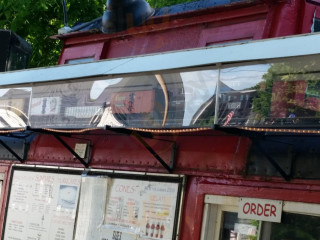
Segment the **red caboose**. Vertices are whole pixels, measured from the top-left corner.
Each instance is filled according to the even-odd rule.
[[[319,46],[319,2],[299,0],[281,1],[204,0],[152,10],[144,1],[142,10],[135,16],[133,1],[108,6],[104,17],[72,27],[68,32],[54,36],[65,43],[59,60],[59,66],[2,73],[0,97],[1,158],[0,175],[2,179],[1,204],[2,239],[77,239],[124,240],[143,239],[222,240],[249,239],[272,240],[320,238],[320,181],[318,153],[320,110],[318,106],[320,53]],[[112,14],[122,14],[126,21],[115,22],[118,18]]]

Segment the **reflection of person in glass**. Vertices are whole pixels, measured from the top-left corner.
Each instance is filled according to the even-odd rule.
[[[61,206],[61,208],[72,209],[74,209],[76,204],[77,192],[77,188],[76,186],[62,185],[60,187],[58,199],[58,206]]]

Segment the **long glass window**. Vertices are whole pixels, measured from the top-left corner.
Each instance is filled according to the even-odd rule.
[[[117,127],[160,128],[166,129],[173,128],[183,128],[212,127],[216,124],[225,127],[311,127],[318,126],[320,118],[320,55],[292,58],[284,60],[261,61],[229,65],[223,65],[218,68],[214,66],[210,69],[189,71],[183,70],[171,73],[154,74],[98,80],[67,81],[63,82],[38,84],[32,87],[26,86],[22,88],[0,89],[0,128],[11,128],[29,126],[36,128],[88,128],[108,126]]]

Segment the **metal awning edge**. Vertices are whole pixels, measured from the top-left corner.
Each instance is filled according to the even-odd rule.
[[[96,77],[107,77],[119,75],[161,71],[211,65],[223,63],[249,61],[300,56],[316,54],[320,54],[320,49],[317,43],[320,42],[320,33],[306,34],[271,39],[267,39],[248,42],[206,47],[202,48],[148,55],[135,56],[131,57],[107,60],[103,60],[95,62],[70,65],[62,65],[50,67],[0,73],[0,86],[7,86],[21,84],[69,80],[74,79]]]

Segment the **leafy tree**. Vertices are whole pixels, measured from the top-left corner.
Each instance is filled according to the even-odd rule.
[[[31,58],[30,67],[39,67],[51,65],[55,65],[61,52],[62,44],[59,40],[50,39],[50,36],[56,35],[58,31],[64,24],[64,20],[62,2],[61,0],[0,0],[0,29],[9,29],[16,33],[31,44],[33,49],[33,53]],[[90,21],[102,15],[105,9],[106,4],[106,0],[67,0],[68,16],[70,26],[79,21],[83,22]],[[192,0],[148,0],[151,6],[155,8],[171,5]]]
[[[62,27],[64,22],[62,0],[0,0],[0,29],[9,29],[28,41],[32,45],[33,51],[31,59],[30,67],[37,67],[51,65],[56,65],[61,49],[61,41],[49,39],[51,35],[56,35],[58,30]],[[68,11],[70,24],[80,20],[85,21],[89,21],[99,16],[103,13],[104,9],[105,0],[68,0]]]

